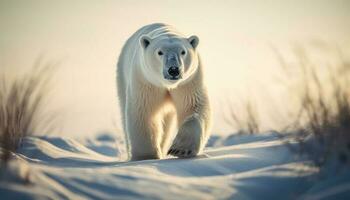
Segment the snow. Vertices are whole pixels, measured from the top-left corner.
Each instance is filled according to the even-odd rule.
[[[350,199],[350,173],[347,172],[323,179],[319,177],[319,169],[312,166],[308,160],[294,155],[276,133],[271,132],[258,135],[231,135],[227,137],[217,136],[212,136],[203,155],[190,159],[181,159],[170,157],[166,159],[125,162],[125,153],[123,141],[119,138],[106,134],[100,135],[93,139],[79,140],[81,141],[60,137],[29,137],[25,138],[19,151],[10,163],[4,176],[0,182],[0,199],[145,199]],[[28,183],[21,181],[21,177],[27,179]],[[17,178],[15,174],[20,174]]]

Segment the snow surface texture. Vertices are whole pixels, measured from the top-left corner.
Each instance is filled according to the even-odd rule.
[[[171,158],[160,160],[153,160],[130,162],[122,162],[124,153],[119,147],[123,146],[122,140],[113,138],[110,134],[101,135],[95,139],[78,142],[71,139],[48,137],[29,137],[24,140],[20,152],[10,163],[5,175],[0,182],[0,199],[7,199],[147,199],[287,199],[350,199],[350,173],[321,181],[318,177],[318,169],[308,166],[308,161],[295,157],[273,132],[260,135],[233,135],[226,137],[212,136],[205,151],[205,154],[192,159],[183,159]],[[31,183],[27,184],[11,174],[22,174]]]

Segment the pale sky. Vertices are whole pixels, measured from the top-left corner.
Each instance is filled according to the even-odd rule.
[[[232,131],[222,123],[222,111],[229,100],[234,103],[249,98],[261,107],[263,111],[275,109],[278,104],[284,105],[279,93],[281,87],[276,80],[279,68],[271,45],[277,48],[289,58],[293,59],[290,53],[291,44],[298,43],[307,46],[311,52],[329,56],[329,52],[321,52],[317,49],[320,45],[341,48],[345,55],[350,55],[350,1],[344,0],[325,1],[321,0],[303,1],[214,1],[206,0],[194,1],[184,0],[170,1],[166,0],[152,1],[43,1],[8,1],[0,0],[0,73],[11,71],[18,74],[32,64],[40,54],[47,60],[61,62],[55,78],[50,109],[58,110],[61,116],[60,134],[68,136],[90,135],[100,131],[111,131],[114,123],[119,125],[118,108],[116,97],[115,74],[117,59],[123,44],[129,36],[142,26],[156,22],[162,22],[170,24],[186,35],[197,35],[200,39],[199,50],[205,67],[207,81],[214,109],[214,133],[224,133]],[[262,123],[267,126],[271,123],[270,116],[266,116],[263,112],[261,118]],[[320,56],[327,61],[328,57]]]

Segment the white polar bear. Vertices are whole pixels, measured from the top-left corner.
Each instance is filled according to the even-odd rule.
[[[204,148],[209,136],[211,125],[211,110],[206,87],[203,78],[203,70],[196,47],[199,41],[198,36],[185,37],[166,24],[157,23],[142,27],[128,39],[121,52],[117,66],[117,84],[124,131],[128,140],[128,149],[131,154],[131,160],[158,159],[166,156],[166,152],[171,155],[179,157],[194,157]],[[169,149],[169,143],[172,138],[171,134],[175,124],[179,125],[178,132]]]

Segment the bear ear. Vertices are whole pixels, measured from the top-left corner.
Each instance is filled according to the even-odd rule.
[[[145,49],[148,47],[151,41],[151,38],[149,36],[145,35],[143,35],[142,37],[141,35],[140,42],[141,46]]]
[[[197,36],[193,35],[194,36],[190,36],[188,39],[189,42],[194,49],[198,46],[199,42],[199,38]]]

